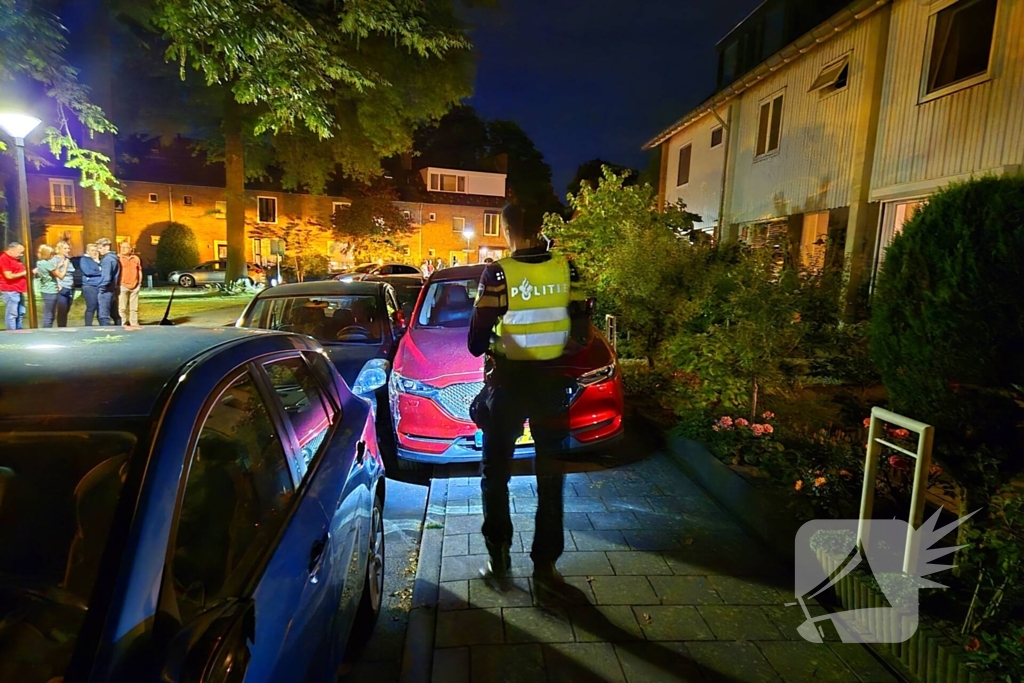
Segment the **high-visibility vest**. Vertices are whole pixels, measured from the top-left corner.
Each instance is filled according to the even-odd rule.
[[[538,263],[526,263],[510,257],[497,261],[504,273],[508,290],[508,310],[497,325],[497,339],[492,346],[494,353],[514,361],[536,361],[551,360],[561,356],[568,341],[571,325],[568,307],[570,302],[570,273],[568,261],[564,256],[553,254],[551,259]]]

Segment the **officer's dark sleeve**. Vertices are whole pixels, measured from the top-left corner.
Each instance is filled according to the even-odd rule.
[[[487,266],[482,274],[471,319],[468,340],[469,351],[476,357],[482,356],[489,349],[493,331],[499,320],[508,310],[508,294],[504,271],[496,262]]]
[[[570,336],[580,344],[584,344],[589,334],[590,321],[585,309],[585,297],[582,289],[579,285],[580,279],[578,271],[573,261],[569,259],[570,291],[570,299],[569,310],[571,325]]]

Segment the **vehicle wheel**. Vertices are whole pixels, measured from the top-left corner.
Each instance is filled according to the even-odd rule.
[[[383,503],[379,494],[375,494],[371,517],[369,555],[367,561],[367,571],[366,580],[356,619],[357,628],[355,632],[362,634],[361,641],[367,640],[379,616],[383,600],[385,568],[385,533],[383,517]]]
[[[179,277],[178,285],[184,288],[192,288],[195,284],[195,280],[193,276],[187,275],[183,275]]]

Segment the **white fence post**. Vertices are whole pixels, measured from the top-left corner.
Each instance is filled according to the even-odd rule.
[[[616,317],[610,314],[606,316],[606,334],[613,350],[617,353],[617,330]]]

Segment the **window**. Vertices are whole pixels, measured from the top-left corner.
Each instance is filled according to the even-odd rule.
[[[821,270],[824,265],[829,234],[829,211],[804,214],[800,245],[800,254],[802,265],[810,271],[817,272]]]
[[[956,85],[966,87],[986,78],[989,70],[998,0],[960,0],[933,14],[930,20],[929,51],[923,91],[924,95],[935,93]]]
[[[409,210],[402,210],[402,214],[404,218],[408,221],[412,221],[412,212]]]
[[[428,249],[428,256],[434,258],[432,257],[436,257],[436,250],[434,249]]]
[[[466,193],[466,177],[461,175],[432,173],[430,176],[430,191]]]
[[[160,240],[160,236],[158,235],[151,235],[150,242],[151,240],[151,245],[155,246],[159,244]]]
[[[224,260],[228,258],[228,247],[226,241],[214,241],[215,253],[215,258]]]
[[[842,89],[846,87],[848,82],[849,68],[849,55],[846,55],[841,58],[825,65],[811,86],[808,92],[820,91],[822,95],[828,94]]]
[[[677,176],[677,186],[682,186],[688,184],[690,172],[692,145],[688,144],[679,149]]]
[[[269,363],[265,367],[271,383],[283,405],[299,449],[297,467],[300,479],[304,478],[325,440],[335,415],[332,404],[326,399],[311,370],[302,358],[290,358],[285,360]]]
[[[424,297],[416,323],[416,327],[439,328],[468,328],[477,292],[478,279],[468,279],[436,282],[431,284]],[[459,252],[451,252],[452,265],[465,263],[460,259],[465,255]]]
[[[496,237],[500,235],[500,214],[488,212],[484,214],[484,235],[490,237]]]
[[[277,223],[277,198],[273,197],[264,197],[262,196],[257,198],[257,221],[261,223]]]
[[[214,213],[216,214],[216,218],[220,218],[221,219],[225,218],[227,205],[226,201],[216,201],[215,206]]]
[[[723,140],[723,135],[724,129],[720,126],[712,130],[711,135],[711,148],[715,148],[722,144]]]
[[[351,207],[351,202],[332,202],[332,215],[336,215],[340,211],[347,208]]]
[[[781,94],[763,102],[760,107],[755,158],[778,151],[780,142],[781,128],[781,120],[783,108],[783,95]]]
[[[436,221],[436,213],[432,212],[428,214],[428,219],[431,223]]]
[[[114,203],[114,208],[115,212],[120,213],[124,213],[125,209],[125,200],[114,200],[113,205]]]
[[[189,467],[177,523],[172,559],[173,585],[185,618],[223,599],[240,595],[244,585],[270,549],[286,518],[295,490],[282,443],[255,383],[249,375],[244,375],[226,388],[209,411],[198,437]]]
[[[159,199],[158,194],[156,193],[149,193],[148,198],[149,203],[158,203]]]
[[[50,179],[51,210],[55,212],[74,212],[76,207],[75,200],[74,184],[72,180],[56,179]]]
[[[452,217],[452,224],[453,232],[461,234],[465,229],[465,217]]]
[[[184,195],[183,198],[183,205],[188,206],[193,206],[193,197],[190,195]]]

